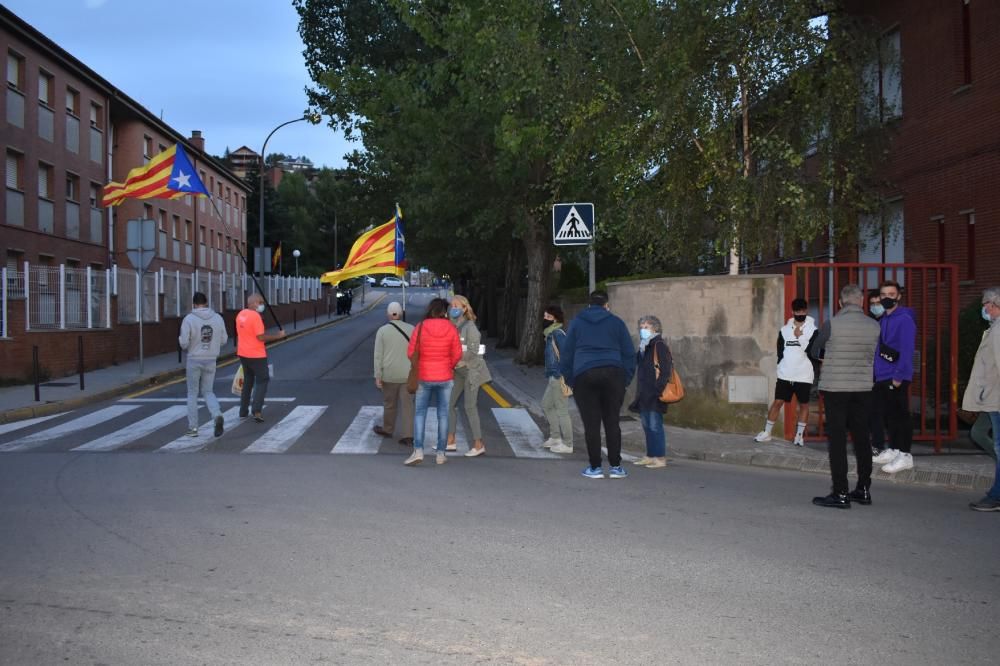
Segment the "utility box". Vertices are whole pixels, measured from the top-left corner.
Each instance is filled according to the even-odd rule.
[[[769,402],[769,389],[767,378],[761,375],[727,375],[728,403],[766,404]]]

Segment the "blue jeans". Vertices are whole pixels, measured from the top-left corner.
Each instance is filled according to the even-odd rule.
[[[453,379],[441,382],[419,382],[414,402],[414,450],[423,449],[424,431],[427,412],[432,396],[436,396],[436,403],[438,419],[437,438],[437,451],[445,452],[449,420],[448,416],[450,399],[453,385]]]
[[[653,411],[640,411],[640,418],[646,441],[646,453],[647,457],[664,457],[666,454],[666,438],[663,421],[663,414],[655,410]]]
[[[988,412],[989,416],[991,420],[993,433],[995,451],[997,458],[994,483],[987,494],[991,499],[1000,500],[1000,412]]]

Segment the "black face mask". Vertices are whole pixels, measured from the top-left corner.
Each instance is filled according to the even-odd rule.
[[[542,321],[542,325],[544,329],[556,322],[552,320],[544,319],[543,317]]]
[[[807,315],[793,315],[794,320],[797,322],[804,322],[806,319]]]
[[[888,298],[881,298],[880,303],[885,310],[889,310],[895,307],[898,301],[896,299]]]

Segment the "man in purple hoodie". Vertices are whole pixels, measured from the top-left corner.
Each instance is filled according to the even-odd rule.
[[[914,468],[911,452],[912,428],[908,390],[913,377],[913,359],[916,335],[916,324],[912,309],[899,305],[901,291],[898,282],[887,280],[880,285],[880,301],[885,313],[879,321],[881,332],[874,362],[874,377],[873,398],[881,407],[886,421],[890,444],[872,462],[883,465],[882,472],[893,473]]]

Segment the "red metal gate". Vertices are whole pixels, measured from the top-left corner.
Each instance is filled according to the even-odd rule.
[[[857,284],[865,291],[867,312],[867,294],[885,280],[896,280],[903,289],[902,304],[913,309],[917,322],[917,336],[914,363],[914,377],[909,391],[914,422],[914,440],[934,441],[935,452],[940,452],[943,443],[957,436],[958,380],[958,316],[959,312],[958,267],[952,264],[803,263],[795,263],[785,281],[785,307],[790,317],[792,299],[799,297],[807,300],[811,314],[819,327],[838,310],[839,289],[848,284]],[[825,439],[822,399],[806,431],[808,439]],[[794,431],[795,409],[785,408],[785,433]]]

